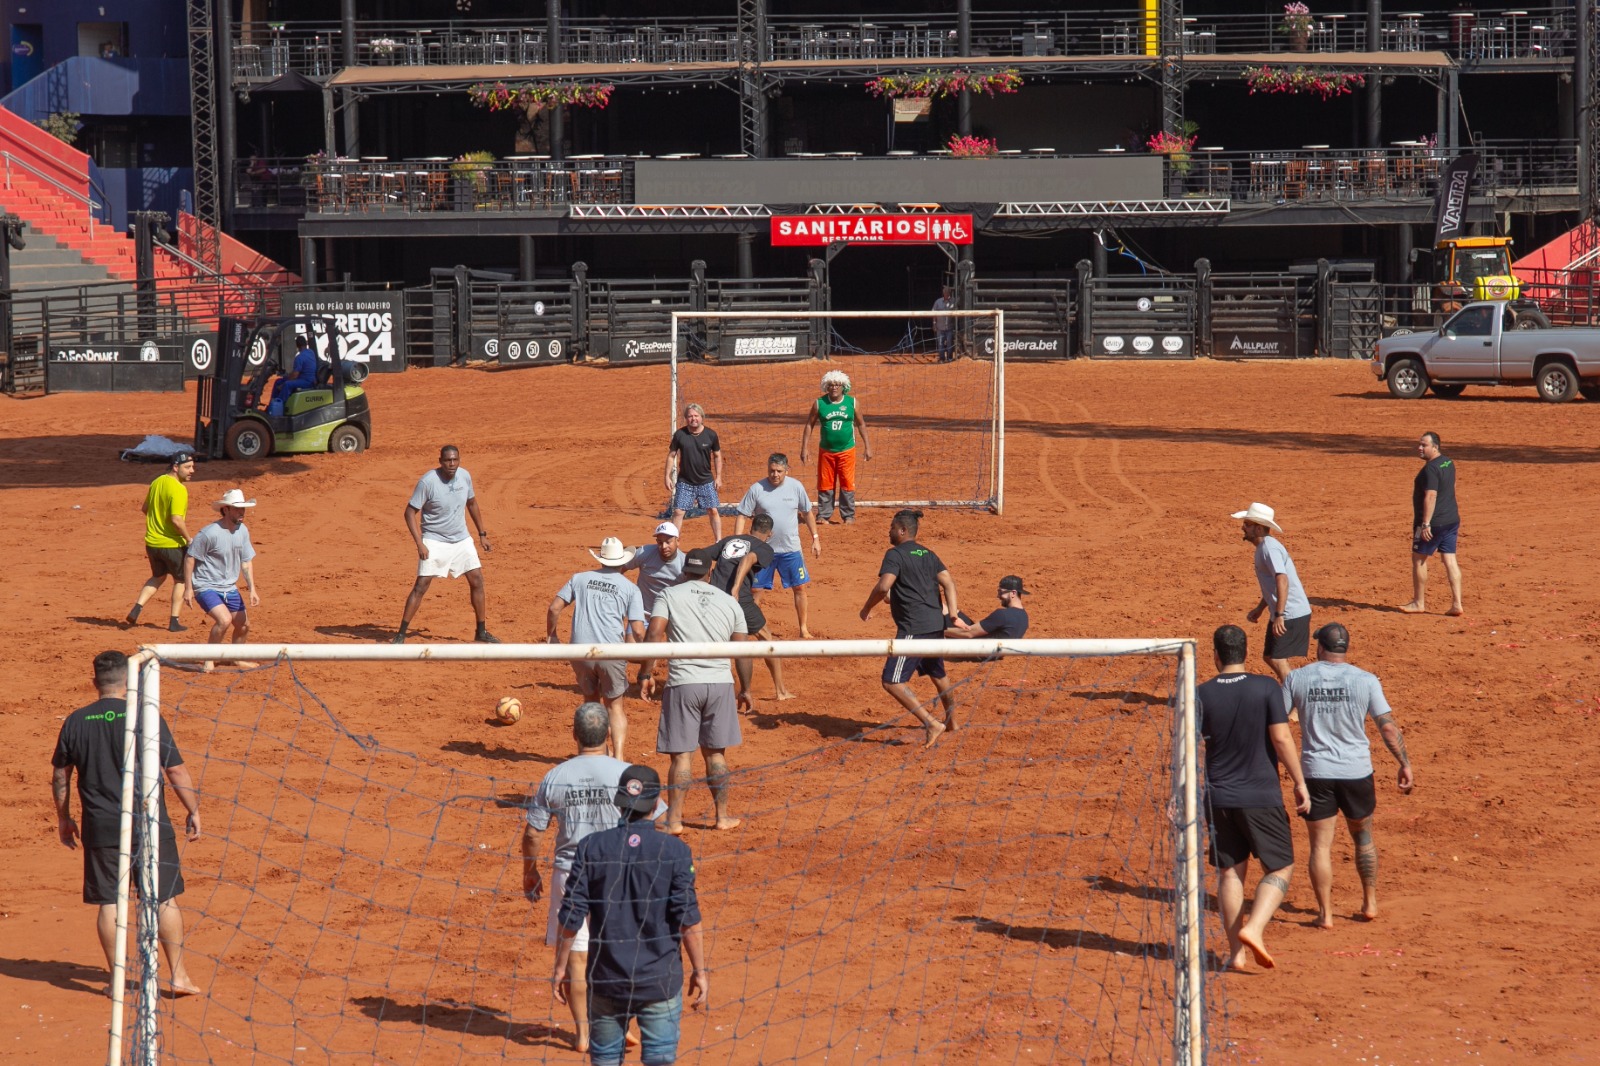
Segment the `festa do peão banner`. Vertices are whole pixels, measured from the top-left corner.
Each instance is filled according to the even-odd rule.
[[[967,245],[973,244],[973,217],[969,214],[931,214],[818,214],[791,216],[773,216],[770,220],[771,243],[775,246],[825,246],[836,243],[853,244],[886,243],[914,244],[919,243],[944,243]]]

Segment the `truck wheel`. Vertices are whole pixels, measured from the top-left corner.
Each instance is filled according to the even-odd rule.
[[[1540,309],[1534,308],[1523,309],[1515,313],[1514,329],[1519,331],[1549,329],[1553,327],[1549,319]]]
[[[1413,358],[1403,358],[1395,361],[1390,367],[1386,377],[1388,388],[1393,396],[1404,399],[1420,398],[1429,388],[1429,379],[1421,362]]]
[[[1536,375],[1536,385],[1541,398],[1548,402],[1557,403],[1568,402],[1578,395],[1579,381],[1574,371],[1563,362],[1551,362],[1542,367]]]
[[[347,423],[336,428],[330,436],[329,443],[329,450],[333,453],[357,453],[364,450],[367,443],[365,435],[359,426]]]
[[[228,431],[224,443],[225,454],[232,460],[254,460],[268,456],[273,452],[274,440],[272,429],[264,423],[252,418],[237,421]]]
[[[1461,396],[1465,386],[1457,384],[1443,384],[1436,381],[1430,383],[1430,389],[1436,396],[1446,399],[1454,399]]]

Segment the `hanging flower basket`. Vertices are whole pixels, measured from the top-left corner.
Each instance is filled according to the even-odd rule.
[[[1302,66],[1289,68],[1264,65],[1258,67],[1246,66],[1241,75],[1253,94],[1264,93],[1315,94],[1326,100],[1348,94],[1365,85],[1365,77],[1360,74],[1319,72]]]
[[[469,99],[477,106],[496,111],[533,106],[571,105],[599,109],[607,108],[615,87],[609,84],[587,84],[564,82],[538,82],[514,84],[497,82],[473,84],[468,90]]]
[[[991,95],[1015,93],[1024,81],[1016,69],[984,72],[956,70],[944,71],[929,70],[917,75],[887,75],[869,80],[866,84],[867,92],[876,97],[903,98],[926,98],[954,96],[964,91]]]
[[[998,142],[994,139],[972,136],[956,136],[951,137],[947,143],[947,147],[952,157],[977,159],[997,157],[999,153]]]
[[[929,116],[933,100],[929,97],[907,97],[891,99],[894,121],[898,123],[910,123],[925,119]]]

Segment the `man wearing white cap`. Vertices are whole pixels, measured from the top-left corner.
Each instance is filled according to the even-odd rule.
[[[601,569],[573,574],[553,598],[547,611],[547,642],[559,643],[559,620],[568,603],[575,607],[571,642],[579,645],[642,642],[645,632],[645,616],[640,588],[622,575],[622,570],[634,557],[615,536],[603,539],[598,552],[591,549],[590,553],[601,565]],[[583,698],[600,701],[606,706],[610,724],[612,756],[622,760],[628,727],[624,699],[628,686],[626,660],[573,660],[572,665]]]
[[[1260,601],[1246,616],[1253,623],[1266,611],[1270,611],[1263,643],[1263,659],[1273,669],[1281,683],[1287,683],[1291,658],[1305,657],[1309,647],[1311,628],[1311,607],[1287,549],[1269,534],[1282,531],[1276,522],[1274,509],[1258,502],[1252,502],[1246,510],[1231,514],[1233,518],[1242,520],[1243,539],[1255,546],[1254,568],[1260,591]]]
[[[247,609],[237,587],[241,576],[246,580],[250,608],[260,603],[253,572],[254,550],[248,529],[243,522],[246,509],[255,507],[257,501],[245,499],[241,490],[235,488],[227,491],[216,505],[220,513],[219,519],[201,530],[191,540],[186,551],[184,566],[185,603],[197,603],[213,621],[207,642],[220,645],[231,626],[234,643],[243,643],[249,630]],[[212,663],[206,662],[206,669],[212,669]]]
[[[667,520],[655,527],[653,544],[633,548],[632,558],[620,568],[624,572],[638,570],[637,583],[642,597],[644,613],[648,617],[659,594],[665,589],[680,582],[683,573],[684,553],[679,550],[680,527]]]

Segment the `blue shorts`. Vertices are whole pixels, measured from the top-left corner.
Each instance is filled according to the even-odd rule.
[[[774,586],[774,571],[782,578],[782,588],[792,589],[811,582],[804,564],[803,555],[799,550],[791,552],[775,553],[772,566],[759,569],[754,572],[752,585],[753,589],[771,590]]]
[[[887,657],[882,673],[882,681],[887,684],[905,684],[915,676],[920,675],[932,678],[942,678],[946,676],[944,659],[936,657],[916,657],[903,655]],[[943,631],[913,636],[905,632],[897,631],[895,639],[942,640],[945,636]]]
[[[672,503],[672,511],[688,512],[700,508],[710,511],[717,511],[720,507],[720,503],[714,482],[710,482],[700,485],[693,485],[679,480],[676,485]]]
[[[245,610],[245,606],[238,589],[234,588],[224,592],[220,592],[212,590],[200,590],[195,593],[195,598],[203,610],[209,615],[213,609],[220,605],[226,606],[232,614],[242,614]]]
[[[1446,554],[1456,554],[1459,529],[1459,522],[1445,526],[1434,528],[1432,539],[1424,541],[1414,533],[1412,548],[1414,554],[1427,558],[1438,552]]]

